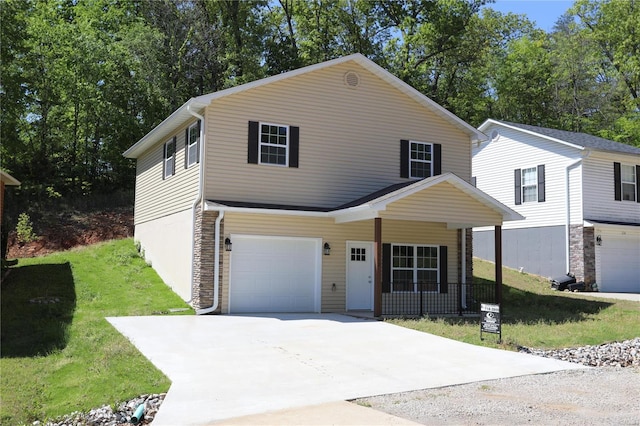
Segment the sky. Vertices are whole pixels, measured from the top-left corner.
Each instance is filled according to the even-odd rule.
[[[535,22],[537,27],[550,33],[557,19],[566,12],[573,4],[573,0],[497,0],[496,2],[486,6],[502,13],[510,13],[523,14],[527,15],[528,19]]]

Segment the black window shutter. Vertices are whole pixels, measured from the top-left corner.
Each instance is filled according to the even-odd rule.
[[[400,167],[400,176],[404,178],[409,178],[409,140],[401,140]]]
[[[248,130],[248,163],[257,164],[258,162],[258,130],[259,122],[249,121]]]
[[[475,187],[477,187],[477,177],[473,176],[471,180],[471,184]]]
[[[545,165],[538,165],[537,168],[538,190],[538,202],[544,202],[545,200]]]
[[[521,169],[515,169],[514,173],[515,187],[515,204],[520,206],[521,202]]]
[[[636,165],[635,168],[636,176],[636,202],[639,203],[640,203],[640,165]]]
[[[198,164],[200,160],[199,155],[200,157],[200,147],[201,139],[200,141],[201,131],[201,124],[202,126],[201,120],[198,120],[197,127],[197,137],[196,156],[196,161]]]
[[[295,168],[299,167],[299,127],[291,126],[289,128],[290,133],[289,138],[289,167],[293,167]]]
[[[391,274],[391,244],[382,244],[382,293],[390,293],[390,284],[392,279]]]
[[[447,246],[440,246],[439,268],[440,276],[440,293],[448,293],[448,270],[447,265],[448,263]]]
[[[620,163],[616,162],[613,163],[614,167],[614,196],[615,200],[620,201],[622,200],[621,185],[621,167]]]
[[[185,142],[184,147],[185,145],[184,156],[184,169],[188,168],[189,152],[189,129],[188,126],[186,130],[185,128]]]
[[[441,165],[442,159],[442,148],[441,144],[433,144],[433,175],[436,176],[442,174],[442,169]]]
[[[172,153],[173,161],[173,171],[172,175],[175,175],[176,171],[176,162],[177,152],[176,154],[177,146],[177,138],[178,137],[174,136],[172,142],[172,147],[173,155]]]

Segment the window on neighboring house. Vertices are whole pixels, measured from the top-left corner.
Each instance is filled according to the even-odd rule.
[[[539,165],[535,167],[514,170],[515,178],[515,204],[518,205],[523,203],[538,202],[545,202],[545,165]]]
[[[621,186],[622,200],[631,201],[636,201],[636,167],[628,165],[621,165]]]
[[[442,174],[441,167],[442,148],[441,144],[405,140],[401,140],[400,171],[401,177],[408,178],[421,179]]]
[[[409,292],[428,291],[437,292],[439,288],[439,257],[438,253],[439,249],[437,246],[401,245],[392,245],[392,273],[391,292]]]
[[[176,145],[176,137],[164,144],[164,151],[163,174],[163,178],[166,179],[170,177],[175,174],[175,167]]]
[[[250,121],[249,126],[248,162],[255,164],[266,164],[283,166],[288,167],[298,167],[299,150],[299,127],[278,124],[262,123]]]
[[[197,122],[188,127],[185,132],[185,144],[186,148],[185,157],[185,168],[190,166],[199,162],[199,155],[200,133],[200,119]]]

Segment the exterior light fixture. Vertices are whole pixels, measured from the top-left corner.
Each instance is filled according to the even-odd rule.
[[[602,239],[601,235],[597,235],[596,238],[596,245],[601,246],[602,244]]]
[[[328,256],[330,253],[331,248],[329,244],[325,242],[323,248],[324,255]]]
[[[229,237],[225,238],[225,250],[229,252],[232,251],[232,243],[230,239],[231,238],[227,238]]]

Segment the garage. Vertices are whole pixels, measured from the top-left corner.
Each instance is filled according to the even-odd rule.
[[[617,292],[640,293],[640,230],[616,230],[612,228],[601,228],[596,230],[596,235],[600,237],[600,245],[596,245],[596,279],[600,292]]]
[[[321,238],[306,238],[232,235],[233,246],[230,255],[229,313],[297,312],[320,312],[321,256]]]

